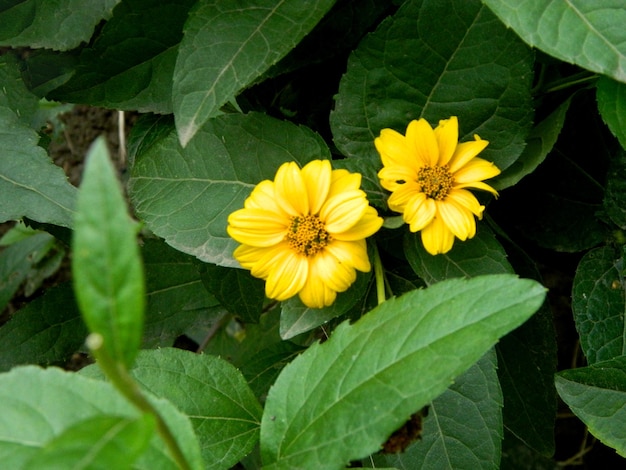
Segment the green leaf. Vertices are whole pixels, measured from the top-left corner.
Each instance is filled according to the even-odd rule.
[[[103,138],[99,138],[92,146],[88,154],[77,204],[77,214],[74,222],[75,233],[72,241],[73,255],[72,269],[77,300],[85,321],[91,332],[102,336],[104,349],[113,360],[129,367],[140,346],[144,318],[145,296],[144,276],[136,236],[136,229],[128,214],[126,204]]]
[[[42,369],[32,366],[14,368],[11,372],[0,374],[0,415],[4,417],[0,422],[0,460],[7,469],[18,470],[43,447],[69,428],[85,420],[104,415],[132,418],[137,418],[141,414],[107,382],[87,378],[55,368]],[[194,470],[203,468],[198,442],[188,418],[167,401],[149,396],[150,400],[165,420]],[[134,463],[137,470],[176,469],[175,461],[166,453],[164,442],[155,434],[147,451]]]
[[[38,146],[39,135],[28,125],[37,108],[37,98],[27,91],[20,78],[16,62],[4,55],[0,60],[0,120],[0,192],[5,203],[0,204],[0,222],[19,219],[25,217],[41,222],[70,227],[74,211],[76,188],[70,185],[62,169],[54,165],[44,150]]]
[[[449,469],[492,469],[499,468],[502,433],[502,417],[501,412],[503,401],[496,371],[497,367],[496,355],[492,349],[467,371],[455,379],[454,383],[447,390],[428,405],[427,415],[423,420],[423,429],[420,440],[409,447],[406,452],[393,455],[379,454],[373,458],[377,468],[384,466],[408,469],[438,470]]]
[[[173,95],[176,124],[181,143],[184,148],[207,120],[220,114],[219,109],[293,48],[318,22],[333,4],[335,0],[315,0],[307,3],[305,8],[299,0],[260,0],[242,5],[233,4],[230,0],[200,0],[190,13],[181,43],[174,73]]]
[[[93,33],[95,27],[100,21],[109,17],[113,8],[120,0],[22,0],[16,2],[8,8],[4,7],[0,13],[0,24],[4,25],[0,33],[0,46],[40,48],[46,48],[58,50],[67,50],[76,47],[82,42],[87,42]]]
[[[474,133],[491,143],[480,155],[503,169],[511,165],[522,152],[526,135],[530,129],[532,112],[530,88],[532,76],[533,54],[512,31],[506,29],[479,0],[412,0],[404,3],[394,16],[382,22],[374,33],[367,36],[350,57],[346,73],[341,80],[334,110],[331,115],[331,126],[336,145],[346,156],[370,159],[377,163],[381,160],[372,143],[383,128],[392,128],[404,134],[410,120],[424,117],[433,125],[454,115],[459,117],[460,141],[473,140]]]
[[[255,278],[247,271],[239,269],[228,268],[204,263],[201,269],[201,277],[203,284],[229,312],[238,316],[245,322],[257,322],[262,312],[265,299],[264,283],[261,279]]]
[[[570,99],[568,98],[542,121],[532,128],[527,139],[527,144],[519,158],[509,167],[489,184],[498,190],[501,190],[514,185],[520,181],[523,177],[533,172],[545,159],[556,143],[559,134],[563,126],[568,108],[570,104]]]
[[[240,267],[231,254],[238,244],[226,234],[227,218],[230,213],[243,207],[243,202],[256,184],[265,179],[273,179],[277,169],[284,162],[295,161],[302,165],[312,160],[329,158],[329,150],[321,138],[306,127],[302,127],[261,114],[253,113],[245,115],[236,114],[222,116],[209,121],[196,135],[186,148],[181,147],[174,130],[164,138],[161,126],[154,127],[159,136],[154,141],[144,133],[142,140],[146,142],[145,150],[136,155],[129,186],[129,193],[138,215],[153,232],[175,248],[205,261],[222,266]]]
[[[597,83],[597,93],[598,109],[604,121],[615,136],[616,136],[623,148],[626,148],[626,84],[612,80],[607,77],[600,77]]]
[[[591,433],[606,445],[615,449],[622,456],[626,458],[626,357],[620,357],[613,360],[600,362],[588,367],[563,371],[556,375],[556,385],[559,395],[570,408],[585,424]]]
[[[318,309],[308,307],[303,304],[298,297],[294,297],[286,301],[281,303],[280,326],[280,335],[283,340],[292,338],[300,334],[311,330],[329,321],[346,313],[360,300],[366,295],[367,288],[371,279],[371,273],[364,273],[358,272],[356,282],[346,291],[338,294],[336,301],[329,307]]]
[[[578,265],[572,286],[572,307],[575,322],[580,338],[580,344],[590,365],[626,354],[626,340],[624,334],[626,330],[626,322],[624,318],[625,304],[624,254],[609,246],[605,246],[591,250],[583,256]]]
[[[561,60],[572,63],[593,71],[608,75],[622,82],[626,82],[626,44],[623,33],[623,25],[626,20],[626,11],[621,3],[610,0],[596,0],[592,2],[584,0],[569,0],[565,2],[554,2],[547,4],[542,0],[483,0],[498,16],[506,26],[511,28],[527,43]]]
[[[134,468],[134,463],[147,448],[155,430],[155,422],[151,415],[146,415],[136,418],[126,418],[100,415],[80,422],[68,428],[61,434],[51,440],[34,455],[24,466],[24,470],[36,470],[44,468],[48,470],[85,469],[93,470],[128,469]]]
[[[626,152],[620,151],[618,154],[612,157],[609,163],[609,168],[605,185],[605,192],[603,202],[603,207],[606,213],[613,223],[623,230],[626,229]]]
[[[74,74],[68,81],[48,95],[53,99],[66,102],[83,103],[117,109],[132,110],[143,112],[172,113],[171,89],[178,48],[183,35],[182,29],[193,0],[126,0],[113,9],[113,16],[104,26],[92,44],[82,50]]]
[[[455,277],[471,277],[488,274],[512,273],[513,269],[508,262],[506,253],[489,228],[480,223],[475,237],[464,242],[456,240],[452,250],[447,253],[433,256],[426,251],[423,246],[420,233],[405,232],[404,245],[408,261],[412,268],[428,285]]]
[[[71,285],[67,283],[47,290],[45,294],[31,302],[25,307],[14,314],[9,321],[0,328],[0,371],[6,371],[17,365],[24,364],[39,364],[44,365],[57,364],[67,361],[83,344],[88,331],[80,316]]]
[[[535,281],[519,279],[511,275],[491,275],[466,280],[452,279],[388,300],[364,316],[352,326],[343,322],[326,342],[314,344],[283,370],[268,396],[261,426],[261,452],[266,468],[337,468],[352,459],[364,457],[377,450],[390,433],[401,426],[412,413],[420,409],[447,389],[453,379],[469,368],[502,336],[525,321],[539,308],[545,297],[545,290]]]

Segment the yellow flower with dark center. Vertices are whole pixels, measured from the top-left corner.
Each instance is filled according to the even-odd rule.
[[[266,280],[266,296],[281,301],[297,295],[307,307],[317,308],[332,305],[338,292],[344,292],[356,280],[356,270],[367,272],[371,269],[365,239],[379,230],[383,221],[369,204],[365,193],[360,189],[361,175],[341,169],[333,170],[329,161],[315,160],[301,168],[294,162],[285,163],[278,169],[274,181],[265,180],[258,184],[244,203],[244,208],[233,212],[228,218],[228,234],[241,244],[234,252],[234,256],[244,269],[249,269],[253,276]]]
[[[391,129],[383,129],[374,143],[381,157],[383,167],[378,174],[382,186],[392,192],[388,200],[389,209],[403,214],[403,218],[413,232],[421,231],[422,242],[426,250],[433,255],[447,252],[452,248],[455,237],[463,241],[474,236],[476,232],[475,217],[482,218],[484,207],[467,188],[486,190],[497,196],[497,192],[483,181],[499,174],[500,170],[492,163],[476,156],[489,144],[476,135],[474,141],[458,143],[458,122],[456,117],[441,121],[434,130],[425,119],[410,121],[405,136]]]

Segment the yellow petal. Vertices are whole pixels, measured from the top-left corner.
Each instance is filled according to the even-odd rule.
[[[331,181],[332,170],[330,161],[326,160],[314,160],[305,165],[302,169],[302,176],[307,190],[309,205],[310,214],[317,214],[320,210],[329,193]]]
[[[336,298],[336,292],[331,289],[322,281],[320,277],[316,277],[314,278],[309,278],[299,293],[299,296],[302,302],[309,308],[321,308],[332,305]]]
[[[469,182],[471,183],[457,184],[455,185],[455,189],[468,188],[472,188],[487,191],[491,193],[495,196],[497,197],[498,196],[498,192],[493,188],[485,183],[481,182]]]
[[[274,182],[267,180],[263,180],[253,190],[248,198],[244,201],[244,208],[258,209],[271,210],[276,207],[278,207],[276,203],[274,189]]]
[[[327,232],[331,234],[340,233],[346,231],[355,225],[363,215],[368,206],[367,200],[363,191],[359,190],[350,190],[340,194],[336,195],[328,199],[324,204],[320,212],[320,218],[324,223]]]
[[[419,193],[406,205],[403,216],[404,221],[410,225],[410,231],[415,232],[421,230],[429,224],[430,224],[436,215],[436,206],[435,201],[426,197],[423,193]]]
[[[460,206],[465,208],[471,212],[475,215],[480,217],[485,209],[485,206],[481,205],[476,198],[472,193],[464,189],[452,189],[448,195],[445,201],[451,201]]]
[[[381,185],[386,189],[392,192],[400,188],[408,182],[412,182],[417,180],[417,173],[414,169],[404,166],[387,166],[389,167],[384,167],[378,172],[378,176],[381,181]]]
[[[367,245],[364,239],[353,241],[345,241],[336,239],[324,248],[342,263],[352,266],[356,269],[363,272],[368,272],[371,270],[371,266],[367,252]]]
[[[458,121],[456,116],[453,116],[448,119],[440,121],[438,126],[433,130],[438,143],[439,153],[439,158],[438,165],[443,166],[449,163],[454,153],[458,143]]]
[[[361,175],[358,173],[351,173],[344,169],[332,170],[331,181],[331,185],[326,199],[328,199],[339,194],[349,191],[359,189],[361,184]]]
[[[480,139],[470,142],[459,143],[456,147],[456,149],[449,163],[449,171],[454,174],[466,165],[471,160],[475,157],[488,145],[488,141]]]
[[[463,241],[474,236],[476,232],[476,225],[474,215],[468,210],[450,201],[437,201],[438,214],[444,223],[456,237]]]
[[[431,126],[424,118],[410,122],[407,128],[406,135],[406,139],[411,152],[411,159],[417,158],[417,164],[414,168],[418,169],[423,166],[435,166],[439,159],[439,150],[437,140],[434,132]]]
[[[360,220],[353,226],[349,229],[342,232],[333,233],[332,235],[334,239],[348,241],[353,241],[366,238],[377,232],[383,224],[383,219],[378,216],[376,209],[370,206],[368,206]]]
[[[307,280],[309,263],[307,257],[297,254],[292,250],[284,250],[279,253],[272,269],[267,277],[265,289],[267,297],[281,301],[285,300],[294,296],[301,290]]]
[[[265,247],[273,245],[281,241],[287,233],[289,221],[273,212],[261,209],[254,209],[250,208],[237,210],[229,215],[228,220],[227,233],[234,239],[240,243],[260,247]]]
[[[413,149],[404,136],[396,131],[391,129],[384,129],[380,132],[380,136],[375,139],[374,143],[380,155],[383,166],[405,166],[415,168],[416,163]]]
[[[421,187],[415,182],[409,181],[393,192],[388,199],[388,205],[391,210],[396,212],[403,213],[407,204],[420,193],[424,197],[426,196],[421,191]]]
[[[344,292],[356,279],[356,272],[354,268],[346,263],[342,263],[327,250],[313,257],[310,261],[310,265],[309,280],[317,277],[323,281],[329,288],[337,292]]]
[[[270,274],[276,265],[281,260],[283,255],[292,250],[286,242],[281,242],[280,244],[269,247],[260,248],[256,248],[256,252],[249,250],[242,250],[238,255],[245,261],[248,259],[252,260],[256,257],[256,260],[250,269],[252,276],[262,279],[267,279]]]
[[[455,183],[459,183],[462,184],[486,180],[500,174],[500,170],[492,163],[480,158],[474,158],[454,174]]]
[[[427,252],[433,255],[447,253],[452,248],[454,241],[454,235],[447,227],[440,218],[435,218],[430,224],[421,231],[422,242]]]
[[[256,263],[261,259],[267,250],[267,248],[260,248],[247,245],[240,245],[234,250],[233,254],[234,258],[239,262],[241,266],[245,269],[251,270]]]
[[[280,166],[276,174],[274,182],[275,184],[275,197],[278,204],[283,210],[292,216],[305,215],[309,214],[309,205],[308,194],[300,168],[295,162],[287,162]]]

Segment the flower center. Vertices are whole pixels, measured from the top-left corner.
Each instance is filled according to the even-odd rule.
[[[451,189],[453,181],[453,175],[449,172],[447,164],[444,166],[424,166],[418,171],[417,182],[421,187],[421,191],[426,194],[427,197],[440,201],[445,199]]]
[[[313,256],[323,249],[332,239],[331,235],[326,231],[324,225],[317,215],[305,215],[303,216],[295,216],[291,218],[291,225],[285,239],[289,244],[289,246],[298,252],[307,256]]]

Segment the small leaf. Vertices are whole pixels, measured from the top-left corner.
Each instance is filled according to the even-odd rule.
[[[592,364],[626,354],[626,339],[624,335],[626,328],[626,322],[624,318],[625,302],[624,255],[610,246],[605,246],[589,251],[579,262],[573,282],[572,293],[572,306],[575,322],[580,338],[580,343],[589,364]]]
[[[312,160],[329,158],[330,152],[322,139],[308,128],[275,119],[263,114],[252,113],[245,115],[235,114],[222,116],[211,120],[200,130],[186,148],[182,148],[173,129],[164,138],[162,126],[154,126],[159,138],[152,140],[149,134],[142,133],[143,151],[136,155],[129,187],[130,196],[139,216],[153,232],[175,248],[210,263],[230,267],[240,267],[231,254],[238,244],[226,234],[227,218],[230,213],[243,207],[243,202],[256,184],[265,179],[273,179],[277,169],[284,162],[295,161],[302,165]]]
[[[617,138],[624,149],[626,149],[626,84],[612,80],[607,77],[600,77],[597,83],[597,93],[598,109],[604,121],[612,132]]]
[[[95,27],[100,21],[109,17],[113,8],[120,0],[27,0],[16,2],[7,9],[6,6],[0,13],[0,24],[8,26],[0,31],[0,46],[40,48],[47,48],[59,50],[67,50],[76,47],[82,42],[87,42],[93,33]]]
[[[179,52],[174,73],[173,95],[176,124],[181,143],[184,148],[207,120],[218,115],[221,107],[254,81],[257,77],[291,50],[317,23],[333,4],[335,0],[313,0],[304,7],[299,0],[260,0],[242,5],[233,4],[230,0],[207,1],[200,0],[189,14]]]
[[[539,308],[545,297],[545,290],[538,283],[508,275],[491,275],[466,280],[453,279],[388,300],[364,316],[352,326],[343,322],[326,342],[314,344],[283,370],[268,396],[261,426],[261,454],[267,469],[292,468],[337,468],[350,460],[364,457],[377,450],[389,435],[403,424],[410,414],[420,409],[447,389],[453,379],[469,368],[502,336],[525,321]]]
[[[61,434],[51,440],[34,455],[24,466],[24,470],[38,470],[44,468],[48,470],[65,470],[69,468],[74,470],[87,469],[91,470],[128,469],[134,468],[134,463],[147,447],[154,433],[155,423],[151,415],[144,415],[138,418],[125,418],[101,415],[80,422],[68,428]]]
[[[420,440],[411,445],[405,452],[393,455],[376,455],[374,459],[377,468],[383,465],[406,469],[484,469],[499,468],[502,433],[502,417],[501,413],[503,402],[496,371],[497,365],[495,353],[492,349],[467,371],[455,379],[454,383],[447,390],[428,405],[427,415],[423,420],[423,429]]]
[[[626,357],[620,357],[609,361],[599,362],[591,366],[577,369],[568,370],[558,373],[555,380],[558,393],[568,406],[585,424],[591,433],[606,445],[615,449],[622,457],[626,457]]]
[[[89,151],[77,204],[78,210],[74,223],[75,229],[73,240],[73,260],[72,267],[76,297],[86,323],[91,331],[100,334],[104,339],[103,347],[112,359],[129,367],[141,343],[144,316],[145,298],[144,276],[140,259],[135,228],[131,220],[103,138],[98,138]]]
[[[626,82],[626,45],[623,34],[623,25],[626,20],[626,13],[621,3],[610,0],[596,0],[592,2],[584,0],[569,0],[565,2],[552,2],[548,4],[543,0],[482,0],[488,5],[507,27],[511,28],[527,43],[561,60],[572,63],[593,71],[608,75],[622,82]]]

